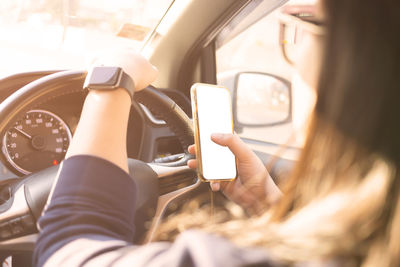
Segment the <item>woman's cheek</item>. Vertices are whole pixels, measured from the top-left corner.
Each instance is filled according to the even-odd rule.
[[[310,116],[314,108],[316,100],[316,90],[309,85],[302,77],[297,71],[292,78],[292,120],[293,126],[296,136],[296,144],[303,146],[305,139],[306,135],[306,131],[308,124]]]
[[[316,36],[312,34],[308,33],[309,34],[305,34],[299,48],[299,50],[296,56],[295,63],[295,67],[303,79],[310,87],[315,88],[317,87],[317,83],[320,71],[321,59],[321,37]]]
[[[296,135],[296,140],[298,144],[303,145],[310,116],[314,108],[316,100],[317,84],[320,72],[321,58],[321,48],[322,38],[311,34],[305,34],[298,51],[297,57],[295,60],[295,67],[296,71],[292,78],[292,93],[293,109],[292,111],[293,125]]]

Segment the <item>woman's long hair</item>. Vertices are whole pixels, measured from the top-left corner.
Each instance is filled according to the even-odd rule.
[[[400,266],[400,73],[400,19],[398,15],[400,4],[397,0],[322,0],[327,32],[325,37],[316,106],[311,120],[307,139],[298,163],[284,190],[285,195],[278,204],[262,216],[248,220],[238,220],[210,227],[211,231],[222,234],[242,245],[263,246],[280,261],[288,263],[314,261],[328,262],[332,260],[342,266]]]
[[[400,8],[400,2],[391,0],[376,1],[370,0],[322,0],[327,32],[325,37],[316,105],[305,146],[297,166],[287,186],[285,196],[273,211],[272,221],[277,222],[284,228],[286,224],[294,224],[304,216],[309,216],[308,226],[306,244],[315,243],[309,255],[300,249],[298,253],[312,257],[345,259],[357,266],[400,266],[400,106],[398,102],[400,98],[400,20],[397,13]],[[296,232],[293,237],[287,240],[296,239]]]

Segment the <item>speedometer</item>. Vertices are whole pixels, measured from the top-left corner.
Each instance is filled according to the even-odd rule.
[[[53,113],[43,110],[31,110],[21,119],[15,123],[13,127],[6,132],[3,139],[2,151],[8,161],[15,169],[24,174],[29,174],[57,164],[64,159],[67,150],[72,137],[70,130],[63,120]]]

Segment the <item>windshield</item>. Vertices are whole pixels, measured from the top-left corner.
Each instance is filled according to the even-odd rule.
[[[31,71],[57,69],[84,69],[89,60],[102,50],[115,46],[126,45],[139,49],[146,37],[158,23],[167,10],[173,0],[41,0],[0,0],[0,56],[1,60],[0,69],[0,78],[16,73]]]

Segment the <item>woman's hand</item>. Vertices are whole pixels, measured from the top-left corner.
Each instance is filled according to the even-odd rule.
[[[104,55],[95,61],[94,66],[98,66],[102,65],[105,66],[120,67],[134,80],[135,84],[135,92],[143,89],[147,86],[154,81],[157,76],[158,72],[156,68],[146,59],[144,57],[133,50],[128,48],[120,49],[109,51]]]
[[[257,211],[264,207],[266,202],[269,203],[275,202],[281,195],[280,191],[273,181],[261,160],[257,156],[236,134],[213,134],[211,137],[212,141],[222,146],[226,146],[231,150],[238,160],[238,177],[236,180],[229,182],[211,182],[210,185],[213,191],[223,190],[221,191],[232,200],[246,208],[252,208]],[[197,160],[188,160],[188,167],[195,169],[197,168]],[[191,145],[189,148],[189,153],[195,154],[195,146]]]
[[[67,152],[66,158],[76,155],[85,154],[100,157],[109,161],[119,166],[127,172],[128,170],[126,144],[127,127],[131,105],[131,97],[125,89],[119,88],[115,90],[90,90],[85,100],[80,120],[71,143]],[[154,81],[157,75],[157,69],[150,64],[144,57],[130,49],[116,49],[114,50],[106,51],[100,58],[95,61],[94,66],[104,66],[121,67],[133,80],[135,84],[135,91],[141,90]]]

